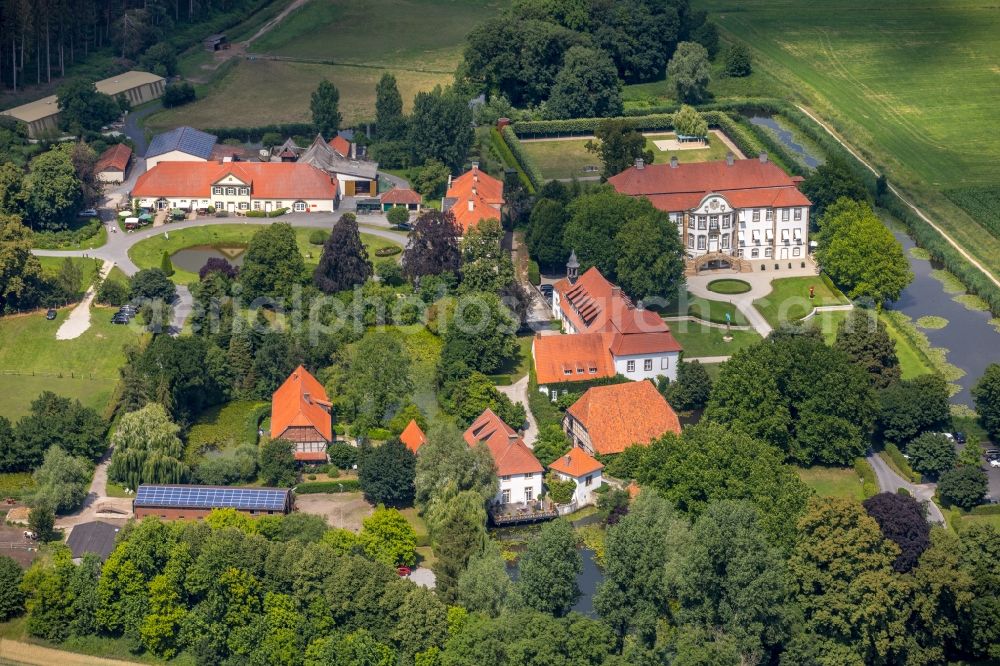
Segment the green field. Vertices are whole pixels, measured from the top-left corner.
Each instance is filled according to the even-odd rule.
[[[754,302],[754,305],[774,328],[782,323],[797,321],[809,313],[813,307],[845,304],[849,303],[848,299],[827,281],[818,276],[812,277],[803,277],[781,278],[771,281],[772,291],[766,296]],[[814,287],[814,298],[809,298],[809,287]]]
[[[170,238],[165,238],[162,234],[136,243],[129,251],[129,256],[135,264],[141,268],[159,267],[164,250],[172,254],[183,248],[202,245],[239,245],[248,243],[253,234],[266,226],[257,224],[226,224],[189,228],[172,231],[167,229]],[[308,242],[309,235],[316,227],[295,227],[296,242],[307,266],[314,266],[318,264],[322,248]],[[400,234],[400,243],[394,243],[383,238],[361,233],[362,242],[368,247],[370,258],[374,260],[374,252],[379,248],[393,246],[401,246],[406,237]],[[197,274],[176,268],[172,278],[175,283],[186,284],[199,280]]]
[[[997,88],[1000,81],[1000,14],[992,4],[962,0],[948,3],[904,0],[888,0],[878,3],[851,0],[835,3],[807,3],[794,0],[750,0],[735,5],[724,0],[701,0],[698,7],[706,9],[724,31],[748,43],[755,51],[755,67],[787,85],[783,97],[801,100],[831,122],[848,141],[888,174],[890,181],[906,190],[947,232],[1000,276],[1000,238],[988,236],[974,220],[941,193],[958,187],[993,186],[1000,180],[1000,133],[995,132]]]
[[[103,262],[98,259],[91,259],[79,257],[69,257],[70,262],[78,266],[81,272],[81,278],[79,289],[82,294],[93,282]],[[44,273],[51,276],[58,274],[63,264],[67,258],[61,257],[38,257],[40,263]]]
[[[591,139],[534,140],[522,141],[522,147],[538,167],[545,178],[556,179],[595,177],[600,174],[600,160],[598,155],[587,151],[585,145]],[[658,133],[654,135],[647,135],[646,147],[654,153],[654,163],[668,163],[671,157],[676,155],[680,163],[699,162],[724,159],[728,149],[725,144],[714,136],[707,148],[686,150],[672,152],[659,150],[653,142],[659,139],[673,138],[674,133]],[[593,167],[598,171],[585,171],[583,167]]]
[[[115,326],[109,322],[114,309],[93,307],[91,311],[91,326],[79,339],[59,341],[55,339],[55,332],[70,312],[70,308],[59,309],[57,318],[51,322],[45,319],[44,312],[0,318],[0,414],[14,420],[25,414],[31,401],[46,389],[67,397],[80,399],[84,404],[101,410],[107,404],[118,378],[118,370],[124,363],[123,345],[140,339],[139,325]]]
[[[724,342],[723,337],[726,333],[725,329],[707,326],[699,323],[688,321],[667,322],[674,337],[682,344],[686,358],[693,358],[711,356],[730,356],[738,350],[761,341],[760,335],[751,330],[733,330],[729,332],[733,339],[730,343]]]
[[[808,468],[794,468],[800,479],[820,497],[835,497],[851,499],[860,501],[865,499],[861,479],[853,468],[842,468],[817,466]]]

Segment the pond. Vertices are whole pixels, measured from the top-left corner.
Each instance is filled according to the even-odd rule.
[[[927,337],[932,346],[947,349],[947,360],[967,373],[955,382],[963,388],[951,398],[954,404],[972,405],[970,390],[990,363],[1000,361],[1000,332],[990,324],[991,314],[987,311],[970,310],[952,298],[957,295],[945,292],[943,283],[931,276],[931,271],[940,267],[932,265],[931,261],[915,258],[909,253],[916,243],[903,231],[894,228],[893,233],[903,247],[914,275],[914,280],[902,293],[900,299],[890,307],[907,315],[915,321],[922,316],[940,316],[948,321],[947,325],[937,330],[920,329]]]
[[[783,128],[772,116],[754,116],[749,118],[750,123],[771,129],[780,142],[801,158],[802,163],[811,168],[815,168],[824,162],[817,156],[810,153],[808,149],[800,143],[796,142],[793,134],[790,130]]]
[[[198,273],[208,260],[212,258],[223,258],[234,266],[242,265],[246,248],[241,246],[225,247],[220,247],[209,245],[198,245],[181,249],[171,255],[171,261],[174,267],[193,273]]]

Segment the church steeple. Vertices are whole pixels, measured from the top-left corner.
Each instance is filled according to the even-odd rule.
[[[575,253],[575,249],[573,249],[566,265],[567,273],[566,275],[571,284],[575,284],[578,277],[580,264]]]

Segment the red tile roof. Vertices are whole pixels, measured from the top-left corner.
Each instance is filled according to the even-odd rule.
[[[318,380],[300,365],[291,374],[272,396],[271,438],[280,438],[289,427],[314,427],[328,442],[332,440],[332,423],[329,411],[330,403],[325,390]]]
[[[339,135],[328,141],[329,146],[339,153],[342,157],[351,158],[351,143]]]
[[[95,166],[95,171],[99,173],[108,170],[125,171],[132,153],[131,148],[124,144],[117,144],[110,147],[103,152],[98,159]]]
[[[763,162],[758,159],[735,160],[731,166],[724,161],[679,164],[672,168],[669,163],[648,165],[640,169],[633,166],[607,180],[618,192],[635,196],[644,195],[660,210],[678,212],[695,208],[707,194],[716,193],[724,196],[733,208],[807,206],[812,204],[797,188],[797,180],[790,177],[772,162]]]
[[[427,440],[425,435],[415,420],[411,420],[399,437],[402,443],[411,451],[416,454],[421,446],[425,444]]]
[[[327,462],[327,454],[324,452],[309,452],[295,451],[293,455],[294,459],[299,461],[316,462]]]
[[[548,467],[552,470],[577,478],[602,470],[604,466],[580,447],[573,447],[569,452],[553,461]]]
[[[536,336],[533,342],[533,353],[537,383],[541,385],[577,381],[587,381],[599,378],[615,376],[615,367],[609,348],[614,336],[604,333],[584,333],[573,335],[560,335]]]
[[[495,462],[498,476],[544,472],[543,467],[515,431],[490,409],[486,409],[462,435],[470,447],[481,441],[487,445]]]
[[[420,204],[422,201],[421,195],[411,189],[405,188],[394,188],[380,195],[382,203],[401,204]]]
[[[251,198],[284,200],[307,199],[336,199],[337,185],[336,179],[309,164],[274,162],[232,162],[228,163],[208,162],[161,162],[140,176],[132,192],[132,197],[149,198],[165,196],[187,196],[193,198],[210,198],[212,185],[230,174],[251,186]]]
[[[668,432],[680,433],[681,429],[677,415],[651,382],[645,380],[588,389],[581,398],[568,409],[567,413],[580,422],[590,435],[592,448],[599,454],[619,453],[629,446],[635,444],[647,444],[652,440]]]
[[[500,207],[504,204],[503,193],[504,183],[475,167],[458,177],[451,180],[445,198],[455,200],[451,209],[464,233],[484,219],[501,219]]]

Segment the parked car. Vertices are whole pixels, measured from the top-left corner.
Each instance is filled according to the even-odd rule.
[[[111,323],[121,325],[128,324],[130,320],[128,316],[120,312],[112,316]]]
[[[53,320],[56,318],[57,314],[56,310],[51,308],[47,310],[46,315],[46,319],[49,320]]]
[[[543,284],[539,286],[540,292],[547,298],[551,298],[553,291],[553,286],[550,284]]]
[[[965,433],[960,432],[953,433],[954,441],[959,444],[965,444],[967,440]]]
[[[89,208],[91,209],[86,209],[79,212],[78,215],[80,217],[96,217],[99,215],[95,209]]]
[[[126,304],[121,306],[119,311],[126,314],[131,317],[133,317],[138,313],[137,309],[134,305],[130,304]]]
[[[1000,458],[994,458],[989,461],[990,466],[994,468],[1000,468]]]

